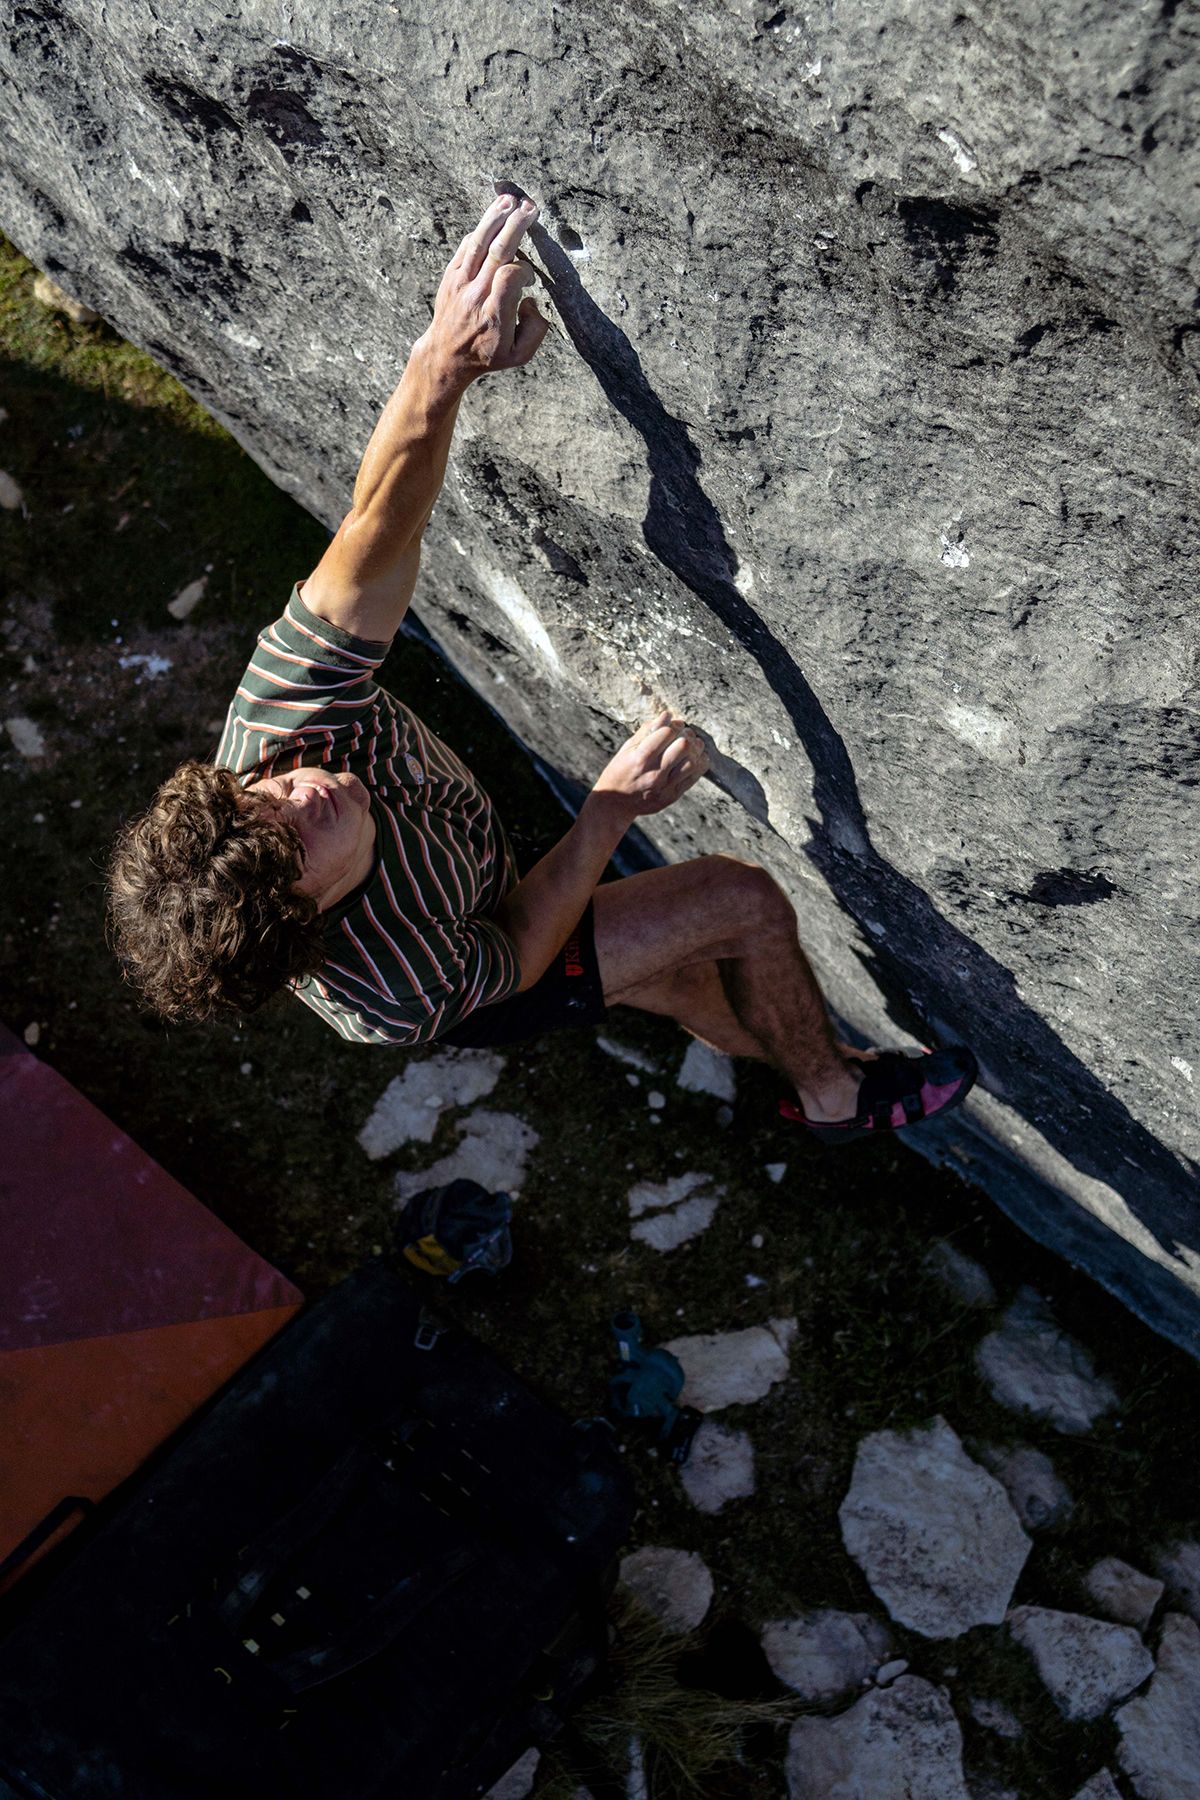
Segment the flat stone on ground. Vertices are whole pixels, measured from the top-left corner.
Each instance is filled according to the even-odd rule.
[[[834,1719],[800,1718],[793,1725],[789,1736],[786,1776],[789,1800],[971,1800],[962,1771],[962,1735],[945,1690],[908,1674],[886,1689],[873,1689],[847,1711]]]
[[[756,1326],[733,1332],[685,1337],[669,1341],[665,1347],[679,1359],[686,1375],[680,1403],[708,1413],[733,1404],[748,1404],[760,1399],[789,1373],[788,1345],[795,1328],[795,1321],[772,1320],[767,1326]]]
[[[493,1051],[449,1048],[422,1060],[409,1061],[402,1074],[389,1082],[359,1134],[358,1142],[370,1160],[380,1160],[409,1141],[431,1142],[444,1110],[469,1105],[493,1092],[504,1067],[504,1059]]]
[[[488,1791],[482,1800],[524,1800],[531,1793],[540,1759],[540,1751],[535,1747],[531,1747],[518,1760]]]
[[[1072,1800],[1123,1800],[1112,1776],[1107,1769],[1101,1769],[1084,1784],[1076,1793]]]
[[[637,1183],[629,1190],[627,1200],[630,1216],[636,1218],[648,1211],[654,1211],[677,1205],[711,1182],[712,1176],[695,1171],[688,1171],[659,1183],[646,1181]]]
[[[641,1051],[633,1047],[625,1045],[604,1035],[597,1035],[596,1040],[597,1047],[611,1057],[635,1069],[650,1073],[656,1072],[659,1064]]]
[[[1186,1614],[1200,1624],[1200,1543],[1184,1540],[1168,1545],[1155,1559],[1155,1570],[1164,1581],[1169,1601],[1173,1609]]]
[[[732,1059],[720,1053],[695,1038],[688,1047],[677,1078],[677,1085],[686,1090],[708,1094],[724,1102],[732,1102],[736,1096],[736,1080]]]
[[[1142,1800],[1200,1800],[1200,1626],[1184,1614],[1169,1614],[1165,1622],[1154,1674],[1145,1693],[1128,1701],[1114,1716],[1122,1738],[1117,1759]]]
[[[1065,1522],[1073,1509],[1073,1498],[1046,1453],[1027,1445],[1005,1447],[986,1446],[979,1451],[979,1459],[1002,1483],[1023,1526],[1028,1531],[1050,1529]]]
[[[1012,1593],[1031,1546],[1000,1483],[967,1455],[954,1431],[939,1417],[930,1427],[903,1433],[883,1431],[864,1438],[858,1448],[850,1487],[839,1511],[843,1542],[894,1620],[931,1638],[954,1637],[980,1624],[998,1624],[1004,1619]]]
[[[819,1609],[788,1620],[771,1621],[764,1626],[761,1636],[762,1648],[776,1678],[808,1702],[834,1701],[857,1692],[878,1673],[892,1646],[888,1628],[868,1614]]]
[[[1009,1741],[1019,1740],[1023,1735],[1023,1726],[1011,1708],[1003,1701],[986,1697],[975,1697],[968,1702],[968,1710],[972,1719],[984,1729],[988,1730]]]
[[[1005,1314],[1000,1327],[983,1338],[976,1352],[977,1368],[995,1398],[1008,1408],[1044,1419],[1061,1432],[1082,1433],[1089,1431],[1097,1418],[1117,1404],[1118,1395],[1110,1383],[1097,1375],[1089,1351],[1059,1328],[1042,1296],[1025,1286]]]
[[[1013,1638],[1028,1650],[1048,1691],[1065,1718],[1074,1722],[1098,1719],[1141,1684],[1154,1669],[1154,1660],[1136,1632],[1129,1627],[1083,1615],[1032,1606],[1014,1608],[1007,1621]]]
[[[964,1305],[972,1307],[988,1307],[996,1304],[997,1296],[992,1281],[983,1266],[947,1240],[936,1241],[925,1257],[925,1266],[940,1284]]]
[[[681,1483],[690,1500],[702,1513],[715,1514],[732,1500],[751,1496],[755,1493],[754,1452],[749,1436],[743,1431],[736,1431],[707,1418],[698,1427],[687,1462],[680,1471]]]
[[[5,726],[13,745],[22,756],[29,760],[37,760],[46,754],[46,744],[43,732],[37,723],[24,716],[15,716],[5,720]]]
[[[685,1633],[696,1629],[706,1616],[713,1597],[714,1585],[711,1573],[699,1554],[681,1549],[662,1547],[644,1547],[624,1557],[620,1565],[619,1581],[669,1633]]]
[[[1164,1591],[1163,1582],[1146,1575],[1116,1557],[1109,1557],[1096,1562],[1084,1578],[1084,1587],[1096,1610],[1109,1619],[1144,1632]]]
[[[477,1181],[490,1192],[506,1192],[515,1198],[523,1182],[527,1159],[539,1141],[539,1134],[514,1115],[478,1109],[459,1123],[460,1142],[456,1149],[425,1170],[399,1173],[395,1186],[401,1203],[424,1189],[441,1186],[460,1178]]]
[[[684,1201],[675,1208],[638,1221],[631,1228],[631,1237],[661,1252],[672,1250],[703,1233],[711,1224],[719,1204],[719,1195],[699,1195]]]

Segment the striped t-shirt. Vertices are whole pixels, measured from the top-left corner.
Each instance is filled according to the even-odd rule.
[[[250,782],[307,765],[352,772],[367,786],[377,829],[377,861],[368,882],[327,910],[325,965],[295,986],[298,996],[348,1040],[410,1047],[428,1042],[485,1003],[505,998],[519,985],[520,969],[512,942],[489,918],[516,876],[509,850],[491,803],[462,762],[404,706],[377,684],[376,672],[390,645],[356,638],[307,610],[297,585],[282,617],[262,632],[227,716],[215,761]]]

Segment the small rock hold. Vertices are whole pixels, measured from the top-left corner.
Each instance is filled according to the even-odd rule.
[[[896,1658],[884,1663],[876,1673],[875,1681],[877,1686],[886,1686],[907,1672],[909,1667],[907,1660],[900,1658]]]
[[[660,1110],[666,1106],[666,1096],[657,1090],[651,1090],[647,1095],[647,1104],[651,1109],[656,1111]]]
[[[23,1033],[24,1042],[30,1048],[35,1048],[40,1040],[41,1028],[37,1021],[33,1021],[26,1026]]]
[[[764,1165],[765,1172],[771,1181],[777,1184],[782,1181],[787,1171],[788,1165],[785,1161]]]
[[[1120,1559],[1109,1557],[1095,1563],[1084,1578],[1084,1587],[1095,1608],[1107,1618],[1141,1631],[1145,1630],[1164,1591],[1164,1583],[1142,1573]]]
[[[23,509],[24,501],[22,490],[15,480],[6,471],[0,471],[0,509],[15,511]]]

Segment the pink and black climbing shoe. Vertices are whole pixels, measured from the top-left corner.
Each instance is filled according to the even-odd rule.
[[[859,1110],[853,1118],[833,1123],[811,1123],[795,1101],[782,1100],[779,1109],[783,1117],[802,1126],[815,1138],[826,1144],[842,1144],[870,1134],[900,1129],[948,1112],[961,1104],[977,1080],[978,1064],[969,1048],[959,1045],[914,1055],[883,1051],[875,1060],[864,1062],[864,1077],[859,1090]]]

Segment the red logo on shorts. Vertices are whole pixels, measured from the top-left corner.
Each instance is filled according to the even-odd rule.
[[[575,937],[568,941],[564,949],[564,971],[566,976],[571,977],[582,976],[585,972],[584,968],[579,959],[581,954],[579,939]]]

